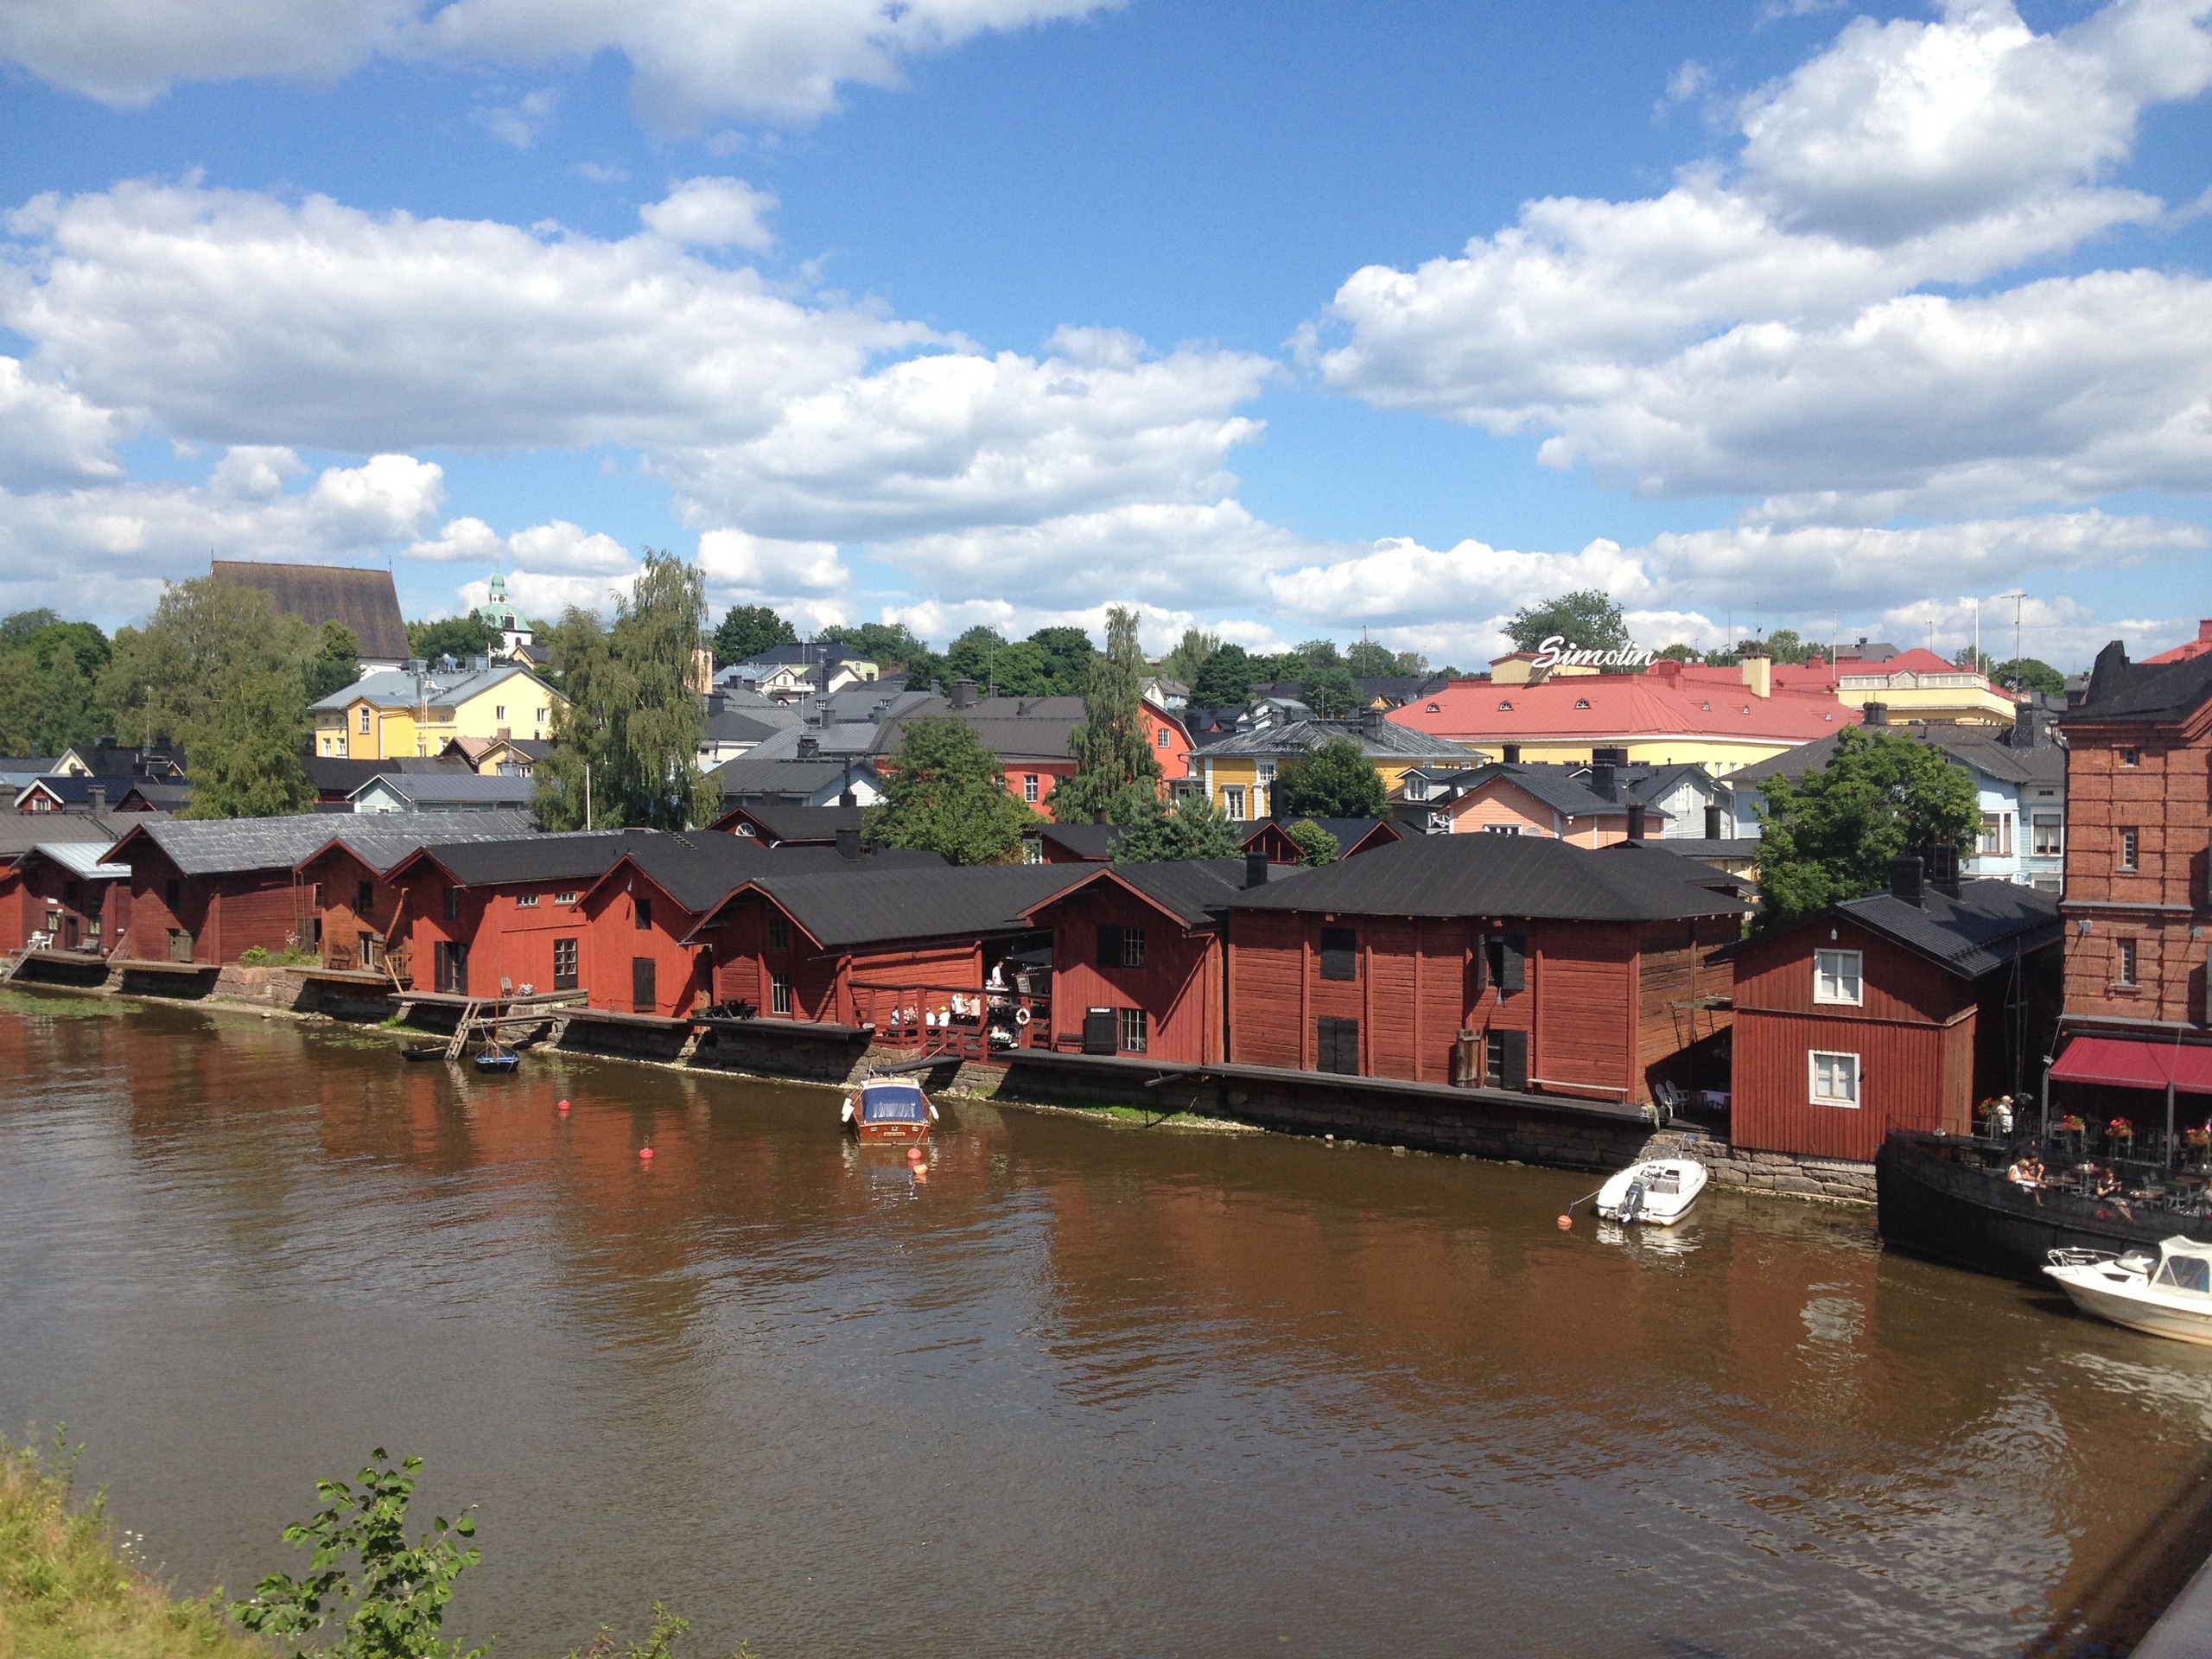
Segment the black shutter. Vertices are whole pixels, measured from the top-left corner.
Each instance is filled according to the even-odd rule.
[[[1086,1011],[1083,1029],[1083,1052],[1087,1054],[1113,1054],[1118,1052],[1117,1012],[1111,1008],[1092,1008]],[[1102,934],[1109,930],[1101,929]]]
[[[1490,941],[1486,936],[1478,933],[1466,969],[1466,1003],[1471,1008],[1484,995],[1488,981],[1488,954]]]
[[[1524,1090],[1528,1088],[1529,1072],[1529,1033],[1519,1030],[1506,1030],[1495,1033],[1501,1038],[1502,1062],[1499,1086],[1510,1090]]]
[[[632,982],[633,1007],[635,1013],[654,1013],[657,1001],[656,991],[656,963],[653,958],[632,958]]]
[[[1096,965],[1103,969],[1121,965],[1122,930],[1120,926],[1101,925],[1096,929]]]
[[[1497,980],[1500,993],[1518,992],[1526,989],[1526,936],[1516,933],[1501,935]]]
[[[1317,1020],[1316,1069],[1321,1072],[1352,1076],[1360,1075],[1359,1022],[1354,1020],[1323,1016]]]
[[[1353,929],[1325,927],[1320,930],[1320,977],[1327,980],[1352,981],[1357,978],[1357,947],[1356,932]]]

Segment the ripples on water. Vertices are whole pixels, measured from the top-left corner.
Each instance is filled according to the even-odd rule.
[[[537,1056],[512,1080],[404,1065],[382,1040],[262,1020],[13,995],[0,1007],[0,1421],[69,1420],[124,1520],[189,1588],[292,1566],[275,1534],[377,1442],[427,1455],[429,1504],[480,1503],[487,1562],[464,1586],[461,1620],[515,1655],[564,1653],[603,1620],[638,1628],[656,1596],[696,1618],[702,1654],[747,1638],[772,1657],[850,1653],[1919,1655],[2082,1652],[2142,1618],[2122,1598],[2155,1520],[2174,1534],[2212,1448],[2212,1355],[2083,1323],[2049,1296],[1881,1254],[1865,1215],[1711,1197],[1676,1237],[1552,1225],[1586,1177],[1262,1137],[1217,1141],[960,1105],[918,1184],[899,1156],[848,1147],[827,1092]]]

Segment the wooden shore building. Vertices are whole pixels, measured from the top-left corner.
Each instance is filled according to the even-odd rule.
[[[1738,935],[1745,906],[1719,872],[1647,842],[1592,852],[1550,837],[1434,836],[1417,837],[1232,898],[1229,906],[1230,1060],[1250,1065],[1642,1103],[1662,1079],[1689,1084],[1700,1046],[1712,1046],[1728,1026],[1732,969],[1706,959]]]
[[[482,998],[499,994],[501,981],[547,992],[582,988],[585,919],[578,907],[582,893],[622,855],[626,837],[620,830],[540,835],[521,842],[442,842],[421,848],[394,867],[378,887],[353,889],[378,906],[372,916],[326,911],[325,943],[342,938],[350,921],[367,941],[380,936],[391,942],[393,974],[420,989],[450,996]],[[340,880],[324,889],[342,902],[347,889]]]

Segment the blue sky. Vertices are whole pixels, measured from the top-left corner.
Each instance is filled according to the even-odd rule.
[[[124,621],[218,555],[392,564],[411,615],[468,603],[496,564],[535,608],[603,601],[646,544],[700,558],[716,602],[774,602],[805,624],[894,616],[940,639],[979,620],[1016,632],[1135,602],[1157,646],[1192,623],[1257,644],[1361,632],[1467,665],[1497,651],[1501,617],[1565,586],[1609,587],[1650,645],[1786,626],[1956,645],[1974,626],[2008,655],[2016,589],[2028,651],[2075,666],[2107,637],[2152,650],[2194,631],[2212,521],[2211,32],[2203,0],[1858,11],[1817,6],[1085,5],[1082,0],[574,0],[555,27],[520,0],[206,0],[184,29],[152,4],[27,0],[0,20],[0,601]]]

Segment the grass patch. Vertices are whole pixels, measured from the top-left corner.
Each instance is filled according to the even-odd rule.
[[[45,1018],[72,1018],[85,1019],[114,1017],[137,1012],[143,1005],[135,999],[97,995],[78,988],[61,986],[35,988],[28,983],[21,988],[0,989],[0,1012]]]
[[[227,1624],[219,1591],[199,1601],[177,1598],[130,1560],[106,1513],[104,1492],[82,1507],[72,1504],[75,1454],[58,1435],[51,1456],[0,1440],[0,1659],[269,1659],[268,1650],[238,1635]]]

